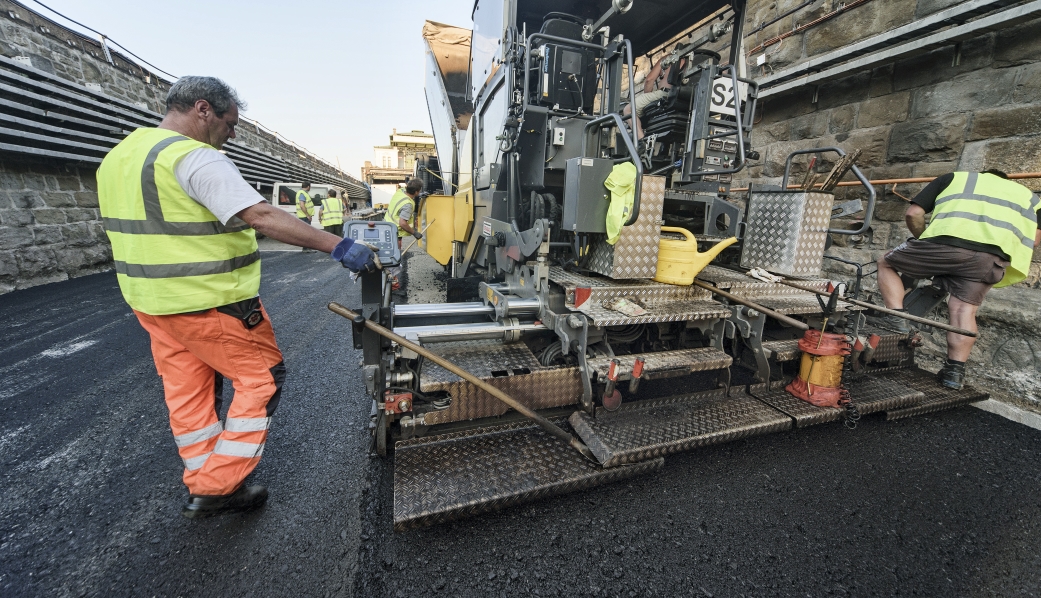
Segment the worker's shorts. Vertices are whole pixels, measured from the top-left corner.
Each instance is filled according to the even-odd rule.
[[[1001,280],[1010,262],[989,253],[914,239],[909,240],[885,254],[884,258],[889,265],[903,275],[923,279],[932,278],[936,284],[961,301],[975,305],[981,305],[985,296],[992,286]]]
[[[644,93],[636,96],[634,102],[634,106],[635,112],[638,117],[642,117],[644,111],[648,105],[665,97],[669,94],[667,90],[655,90],[653,91]]]

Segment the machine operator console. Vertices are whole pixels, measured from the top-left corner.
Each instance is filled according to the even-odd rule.
[[[381,263],[385,265],[396,265],[400,260],[400,249],[397,242],[397,228],[394,223],[381,221],[353,221],[346,224],[345,237],[357,241],[363,242],[373,247]]]

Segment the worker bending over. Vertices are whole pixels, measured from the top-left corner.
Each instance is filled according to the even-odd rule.
[[[1028,189],[1007,179],[1006,174],[996,169],[982,172],[957,172],[938,177],[913,198],[905,214],[906,224],[914,237],[878,259],[878,284],[886,306],[902,312],[905,290],[900,274],[915,278],[931,278],[951,295],[948,304],[951,325],[976,332],[976,313],[991,286],[1002,287],[1017,283],[1028,275],[1034,247],[1041,243],[1041,233],[1038,229],[1039,198]],[[938,376],[942,384],[953,389],[962,389],[965,369],[975,338],[949,332],[947,359]],[[891,314],[882,320],[882,325],[900,333],[910,332],[907,320]],[[927,226],[924,214],[932,212],[932,218]]]
[[[323,226],[324,230],[339,237],[343,237],[343,227],[345,207],[341,199],[337,197],[337,191],[330,189],[327,197],[322,200],[318,212],[319,222]]]
[[[120,290],[151,339],[152,356],[162,379],[174,440],[183,462],[183,480],[190,494],[181,514],[193,518],[258,507],[268,499],[264,486],[244,486],[244,480],[261,459],[272,417],[278,405],[286,371],[267,313],[258,295],[262,269],[255,230],[283,242],[331,253],[346,267],[356,271],[374,269],[373,254],[367,247],[311,227],[267,202],[242,177],[234,163],[218,150],[234,135],[242,102],[231,88],[215,77],[181,77],[168,91],[166,115],[157,128],[138,128],[107,154],[98,171],[100,210],[111,245]],[[235,393],[224,423],[219,418],[221,372],[232,380]]]
[[[400,249],[402,245],[402,240],[406,235],[411,235],[417,240],[424,238],[416,225],[416,200],[424,187],[423,181],[418,178],[413,178],[408,181],[403,191],[400,187],[390,200],[384,220],[395,224],[398,228],[398,244]],[[392,290],[401,290],[400,282],[402,267],[391,268]],[[404,263],[404,255],[401,262]]]

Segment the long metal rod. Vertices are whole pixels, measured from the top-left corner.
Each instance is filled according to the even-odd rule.
[[[915,322],[924,324],[961,335],[976,338],[978,334],[970,331],[932,320],[891,309],[855,299],[843,297],[842,300],[856,305],[874,310],[883,313],[900,317]],[[825,296],[831,295],[830,293],[806,286],[795,283],[785,280],[779,280],[778,282],[790,287]]]
[[[867,181],[872,185],[881,185],[921,183],[928,183],[939,177],[914,177],[912,178],[883,179]],[[1029,179],[1041,179],[1041,172],[1026,172],[1024,173],[1015,173],[1007,175],[1010,180]],[[835,185],[844,187],[849,186],[857,186],[863,184],[858,181],[844,181]],[[736,187],[731,189],[731,192],[749,191],[749,187]],[[789,184],[788,189],[798,189],[801,185]]]
[[[426,358],[435,364],[473,384],[535,422],[550,434],[567,443],[592,462],[600,463],[587,446],[575,437],[511,397],[499,389],[433,352],[400,336],[372,321],[365,319],[364,324],[368,329]],[[353,322],[360,315],[336,303],[328,303],[329,309]]]
[[[804,331],[809,329],[809,326],[805,323],[760,305],[742,297],[735,295],[703,282],[695,279],[693,284],[720,296],[730,301],[752,308],[778,320],[788,325]]]

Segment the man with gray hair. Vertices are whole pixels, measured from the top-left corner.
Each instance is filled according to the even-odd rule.
[[[326,252],[352,271],[375,269],[370,249],[312,227],[267,202],[242,177],[234,163],[218,150],[234,136],[242,101],[223,81],[210,77],[181,77],[168,92],[168,112],[157,128],[138,128],[107,154],[97,173],[101,213],[112,247],[119,288],[151,340],[152,355],[162,380],[174,438],[184,465],[183,480],[190,494],[181,514],[192,519],[261,506],[268,497],[264,486],[244,486],[244,481],[260,460],[286,373],[270,322],[258,295],[261,271],[255,230],[279,241]],[[224,423],[219,420],[220,397],[214,390],[221,387],[224,374],[232,380],[236,392]]]

